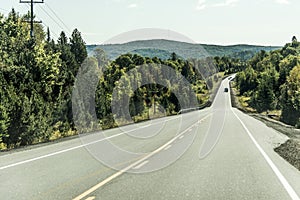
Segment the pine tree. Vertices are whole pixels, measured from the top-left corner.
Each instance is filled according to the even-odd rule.
[[[72,37],[70,39],[71,52],[74,54],[76,61],[80,66],[87,57],[87,52],[85,43],[81,36],[81,33],[76,29],[75,29],[72,34]]]
[[[50,43],[51,39],[51,36],[49,27],[47,27],[47,41],[46,39],[47,43]]]

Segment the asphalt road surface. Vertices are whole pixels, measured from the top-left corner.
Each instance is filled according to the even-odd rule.
[[[74,139],[56,143],[27,148],[0,154],[0,199],[6,200],[37,199],[81,199],[88,200],[99,199],[103,200],[130,199],[230,199],[260,199],[273,200],[299,199],[300,193],[300,172],[284,160],[273,151],[274,146],[284,142],[287,138],[255,119],[231,107],[230,100],[230,91],[225,93],[225,88],[229,88],[229,79],[224,79],[213,104],[210,108],[180,115],[158,119],[136,125],[132,125],[99,133],[84,135]]]

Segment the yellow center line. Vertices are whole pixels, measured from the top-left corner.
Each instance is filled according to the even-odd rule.
[[[68,188],[69,186],[77,184],[89,178],[91,178],[97,176],[98,176],[112,170],[111,168],[105,168],[103,169],[97,170],[83,176],[76,178],[78,179],[73,179],[73,180],[63,184],[59,185],[58,186],[54,188],[44,192],[45,193],[40,194],[39,198],[35,198],[39,200],[41,195],[46,196],[49,194],[55,193],[56,191]],[[130,163],[131,163],[140,159],[144,156],[143,154],[143,156],[139,156],[133,159],[119,163],[113,166],[113,168],[116,168],[125,164]]]
[[[139,169],[145,165],[150,161],[148,160],[145,161],[137,166],[136,166],[132,169]]]
[[[190,127],[194,126],[200,121],[198,121],[185,130],[180,134],[179,134],[168,142],[160,147],[154,151],[150,153],[134,163],[119,171],[94,186],[86,191],[75,198],[72,200],[80,200],[84,198],[100,188],[111,181],[120,176],[124,173],[140,164],[151,157],[158,153],[164,149],[180,137],[189,131]],[[212,115],[213,114],[209,114],[203,119],[205,119]]]
[[[97,197],[94,196],[93,197],[89,197],[85,200],[93,200]]]
[[[172,147],[172,145],[170,145],[168,146],[163,150],[167,150]]]

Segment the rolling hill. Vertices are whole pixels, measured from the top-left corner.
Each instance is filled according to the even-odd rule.
[[[237,58],[244,60],[248,59],[261,50],[270,51],[281,48],[276,46],[266,46],[244,45],[240,45],[222,46],[218,45],[196,44],[174,41],[156,39],[158,40],[151,40],[135,41],[122,44],[115,44],[93,45],[88,45],[87,49],[90,55],[94,49],[99,48],[103,49],[106,53],[109,59],[114,59],[122,54],[129,53],[136,53],[148,57],[157,57],[163,59],[169,58],[171,53],[174,52],[181,57],[186,59],[191,58],[201,58],[211,56],[229,56]]]

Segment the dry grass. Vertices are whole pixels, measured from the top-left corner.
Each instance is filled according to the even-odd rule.
[[[250,97],[242,96],[238,96],[237,99],[238,97],[239,106],[240,104],[241,108],[247,112],[254,113],[256,112],[256,110],[249,106],[249,102],[251,98]]]
[[[0,152],[2,150],[6,150],[7,149],[7,145],[3,143],[0,143]]]

